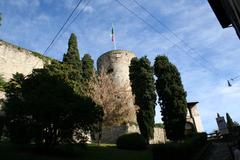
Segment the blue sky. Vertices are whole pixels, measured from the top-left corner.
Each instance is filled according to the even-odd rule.
[[[163,23],[168,27],[191,47],[191,49],[167,30],[135,4],[133,0],[120,0],[126,5],[158,30],[161,34],[156,32],[121,6],[114,0],[92,0],[75,22],[67,29],[63,33],[46,55],[61,60],[63,55],[66,52],[69,35],[73,32],[77,35],[81,57],[85,53],[89,53],[95,61],[103,53],[112,49],[110,34],[112,22],[115,28],[117,48],[133,51],[139,57],[147,55],[153,64],[155,57],[160,54],[164,54],[168,56],[171,62],[177,66],[181,74],[188,101],[199,101],[199,109],[205,131],[210,132],[217,128],[215,120],[217,112],[224,116],[227,111],[234,120],[240,122],[240,116],[239,112],[240,108],[240,81],[234,83],[232,87],[227,87],[226,80],[236,76],[240,74],[240,54],[239,41],[233,28],[222,29],[206,0],[173,0],[169,1],[163,0],[138,0],[138,2],[148,9]],[[78,2],[77,0],[0,0],[0,11],[3,15],[2,25],[0,28],[0,38],[11,43],[42,53],[49,44],[54,36]],[[158,106],[156,118],[157,123],[161,120]],[[80,5],[78,11],[81,9],[88,0],[84,0],[84,3]]]

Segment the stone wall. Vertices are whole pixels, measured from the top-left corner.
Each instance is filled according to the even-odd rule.
[[[204,132],[204,131],[200,115],[198,109],[197,105],[195,105],[191,108],[191,112],[195,122],[197,132]]]
[[[12,76],[12,74],[14,74],[17,72],[22,73],[25,75],[29,74],[31,73],[33,68],[43,68],[44,62],[42,59],[33,54],[33,52],[22,48],[11,44],[4,41],[0,40],[0,72],[6,81],[8,81]]]
[[[203,126],[201,120],[200,114],[199,113],[198,108],[197,106],[198,102],[188,102],[187,114],[186,119],[186,123],[187,121],[185,128],[186,133],[187,133],[189,129],[190,131],[193,126],[195,128],[198,133],[203,132],[204,132]]]
[[[138,126],[134,125],[127,124],[125,125],[116,126],[108,127],[104,127],[102,131],[102,136],[101,143],[106,143],[115,144],[117,140],[118,137],[125,134],[129,133],[133,133],[136,132],[140,133]],[[161,143],[165,143],[166,141],[166,137],[164,129],[160,128],[154,128],[154,138],[150,140],[151,145],[152,144]]]
[[[5,92],[1,91],[0,92],[0,99],[4,99],[5,97]]]
[[[101,143],[104,143],[115,144],[118,137],[124,134],[125,134],[129,133],[127,132],[128,130],[128,126],[126,125],[120,125],[122,126],[118,126],[104,127],[102,130],[102,134]]]
[[[97,63],[97,68],[99,73],[104,73],[109,75],[117,85],[123,86],[127,88],[128,92],[126,92],[128,98],[129,96],[130,98],[128,106],[130,108],[135,108],[134,101],[134,97],[132,96],[132,92],[130,84],[129,75],[129,68],[131,61],[133,57],[136,57],[134,53],[124,50],[114,50],[105,53],[98,58]],[[134,113],[129,114],[127,118],[129,123],[132,123],[130,122],[136,123],[136,115],[134,110]]]
[[[165,143],[167,139],[166,137],[165,130],[162,128],[154,128],[154,138],[150,140],[150,144],[152,144]]]
[[[114,79],[116,83],[120,85],[125,83],[130,84],[129,75],[129,68],[132,58],[136,57],[135,54],[129,51],[123,50],[114,50],[105,53],[98,58],[97,63],[97,67],[99,72],[110,73]]]

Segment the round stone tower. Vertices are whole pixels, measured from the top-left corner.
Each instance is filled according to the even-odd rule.
[[[129,89],[129,94],[131,94],[132,95],[130,83],[129,74],[129,68],[132,58],[136,57],[134,53],[129,51],[123,50],[114,50],[107,52],[100,56],[97,61],[97,68],[99,73],[105,73],[109,75],[110,75],[114,82],[118,85],[127,85]],[[133,122],[136,123],[136,115],[134,112],[131,117],[127,118],[129,119],[129,122]],[[129,107],[135,107],[133,97],[132,99],[129,103]]]

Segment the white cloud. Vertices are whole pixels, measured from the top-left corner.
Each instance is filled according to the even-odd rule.
[[[50,17],[48,15],[44,14],[40,14],[37,18],[38,21],[48,22],[50,19]]]
[[[82,4],[81,2],[77,10],[79,11],[83,9],[83,12],[86,13],[91,13],[95,10],[94,9],[90,4],[92,4],[87,2],[82,1]],[[77,1],[73,1],[69,0],[68,1],[64,1],[64,3],[63,3],[66,8],[70,10],[72,10],[76,7],[77,3]]]
[[[83,11],[87,13],[92,13],[94,10],[92,6],[86,6]]]

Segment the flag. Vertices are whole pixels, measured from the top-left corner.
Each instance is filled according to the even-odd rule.
[[[116,41],[115,40],[114,31],[113,24],[112,26],[112,32],[111,30],[112,42]]]
[[[113,24],[112,24],[111,37],[111,38],[113,45],[113,49],[116,50],[116,45],[115,38],[115,34]]]

